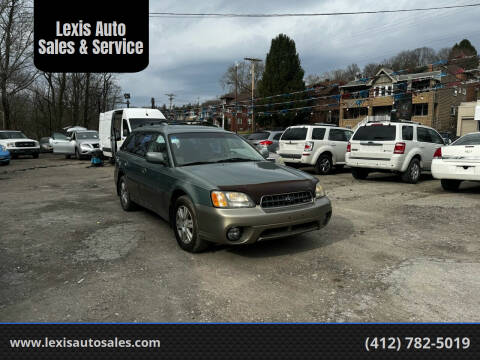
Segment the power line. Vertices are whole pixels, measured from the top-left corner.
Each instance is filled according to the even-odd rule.
[[[337,12],[315,13],[278,13],[266,14],[268,13],[259,14],[249,13],[251,14],[229,13],[191,13],[169,12],[149,12],[150,17],[206,17],[217,18],[221,17],[238,18],[260,18],[283,17],[305,17],[328,16],[360,15],[393,13],[412,12],[427,11],[447,9],[465,8],[472,7],[476,7],[480,6],[480,3],[475,3],[473,4],[455,5],[447,6],[423,8],[402,9],[390,10],[375,10],[369,11],[347,12]]]

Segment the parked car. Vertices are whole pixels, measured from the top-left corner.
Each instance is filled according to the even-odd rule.
[[[371,172],[391,172],[400,174],[403,181],[409,183],[417,183],[422,171],[430,171],[434,152],[446,143],[436,130],[410,121],[393,122],[389,121],[380,122],[369,122],[357,128],[348,146],[346,158],[347,165],[352,168],[352,176],[357,179],[366,179]]]
[[[260,149],[265,148],[270,152],[277,152],[279,145],[279,140],[284,131],[272,131],[266,130],[259,132],[253,133],[248,136],[247,139],[250,143]]]
[[[3,165],[8,165],[10,162],[11,156],[9,151],[8,151],[4,145],[0,145],[0,164]]]
[[[331,173],[334,167],[341,168],[345,165],[345,156],[348,142],[354,131],[332,125],[322,124],[315,125],[300,125],[287,128],[280,139],[278,153],[286,165],[295,166],[314,166],[317,174],[325,175]]]
[[[51,143],[51,137],[42,137],[39,142],[40,144],[40,152],[46,153],[51,152],[53,152],[53,147]]]
[[[12,159],[16,158],[20,155],[32,155],[33,158],[38,158],[40,150],[39,142],[35,140],[29,138],[24,134],[20,131],[0,130],[0,144],[8,150],[10,154]]]
[[[171,223],[178,245],[186,251],[195,252],[203,250],[209,242],[235,245],[279,238],[320,229],[328,223],[332,213],[330,201],[316,178],[298,170],[266,161],[262,155],[243,138],[219,128],[162,124],[155,126],[146,126],[133,131],[127,138],[117,154],[115,173],[115,181],[121,205],[127,212],[137,204],[150,209]]]
[[[457,191],[462,181],[480,181],[480,132],[477,132],[464,135],[449,146],[442,147],[436,150],[432,164],[432,174],[434,178],[441,180],[442,187],[446,190],[451,191]]]
[[[76,159],[80,159],[91,156],[94,151],[99,148],[99,136],[97,131],[93,130],[78,130],[69,132],[70,136],[65,139],[56,138],[53,142],[53,152],[57,154],[64,154],[67,159],[74,155]]]

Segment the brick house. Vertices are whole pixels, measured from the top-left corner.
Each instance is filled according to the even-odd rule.
[[[311,97],[322,97],[322,99],[315,100],[313,104],[315,106],[312,110],[311,123],[330,123],[339,125],[340,115],[340,109],[339,100],[332,97],[340,93],[339,86],[345,83],[338,84],[328,80],[326,80],[315,84],[310,87],[315,89]]]
[[[248,132],[251,127],[251,113],[249,115],[251,95],[246,93],[238,94],[237,97],[237,106],[235,106],[235,94],[230,93],[220,97],[225,103],[225,129],[234,132]],[[220,107],[220,114],[222,110]]]
[[[410,117],[406,119],[430,126],[442,131],[456,132],[456,109],[461,102],[465,101],[467,94],[466,88],[460,85],[456,88],[449,86],[460,79],[455,75],[447,75],[441,71],[432,71],[408,74],[401,74],[387,68],[381,68],[373,78],[358,78],[340,87],[340,92],[342,96],[340,107],[340,126],[353,128],[367,116],[381,116],[389,118],[393,109],[397,108],[397,103],[402,97],[407,98]]]

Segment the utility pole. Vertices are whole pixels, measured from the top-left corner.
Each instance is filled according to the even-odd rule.
[[[243,59],[251,62],[252,86],[251,104],[252,114],[252,132],[255,132],[255,124],[254,105],[254,100],[255,80],[255,62],[259,62],[263,61],[261,59],[253,58],[245,58]]]
[[[235,131],[237,134],[238,130],[238,108],[237,104],[238,100],[238,64],[236,61],[235,66]]]
[[[167,94],[165,94],[169,99],[170,104],[169,111],[169,115],[171,118],[172,107],[172,103],[173,99],[177,96],[175,94],[171,93]]]

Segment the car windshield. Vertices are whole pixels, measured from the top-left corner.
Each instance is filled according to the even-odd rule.
[[[465,135],[454,142],[451,146],[466,145],[480,145],[480,133],[476,133],[472,134],[469,134]]]
[[[268,139],[269,135],[269,133],[267,132],[258,132],[260,133],[255,133],[251,134],[248,136],[248,140],[263,140]]]
[[[131,129],[133,130],[139,127],[147,124],[155,124],[167,121],[165,119],[149,118],[131,118],[130,120],[129,118]]]
[[[27,138],[22,132],[18,131],[10,131],[8,132],[0,132],[0,139],[25,139]]]
[[[226,162],[263,161],[263,158],[250,144],[240,137],[234,134],[219,132],[213,133],[199,132],[197,133],[183,133],[173,134],[169,136],[169,142],[176,166],[184,166]]]
[[[354,135],[352,140],[369,141],[388,141],[395,140],[396,136],[396,127],[391,125],[383,126],[385,125],[373,125],[371,126],[363,126],[358,129]]]
[[[281,140],[305,140],[306,138],[307,132],[307,128],[288,128],[283,134],[281,138]]]
[[[98,133],[95,131],[88,131],[86,132],[77,132],[76,134],[76,138],[80,140],[89,139],[98,139]]]

